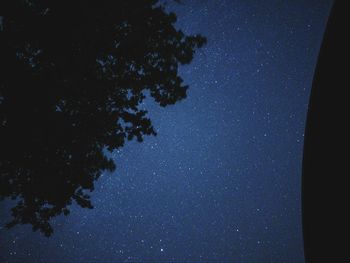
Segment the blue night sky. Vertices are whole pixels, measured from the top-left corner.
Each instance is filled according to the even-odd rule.
[[[105,173],[96,184],[92,197],[95,208],[91,210],[72,207],[72,213],[67,217],[56,218],[54,222],[55,234],[49,239],[36,232],[32,232],[30,226],[19,226],[9,231],[2,227],[8,216],[1,216],[0,243],[0,262],[56,263],[133,262],[202,262],[295,263],[304,262],[301,223],[301,170],[304,129],[310,90],[318,53],[332,1],[278,0],[255,1],[251,0],[222,0],[218,1],[182,0],[183,4],[168,3],[168,8],[178,13],[178,27],[188,34],[200,33],[208,37],[208,44],[197,52],[193,63],[181,68],[181,75],[190,87],[187,98],[173,106],[161,108],[148,99],[143,106],[149,110],[149,114],[158,133],[157,137],[147,137],[143,143],[130,142],[123,148],[113,153],[118,168],[113,174]]]

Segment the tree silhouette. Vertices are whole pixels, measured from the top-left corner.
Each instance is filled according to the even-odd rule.
[[[53,231],[49,219],[61,214],[69,214],[69,207],[74,199],[82,208],[92,208],[88,193],[94,189],[94,183],[105,170],[113,171],[116,165],[104,153],[123,146],[126,139],[142,141],[144,136],[156,134],[146,111],[138,109],[147,91],[161,107],[172,104],[186,97],[187,87],[178,74],[178,65],[191,63],[195,50],[205,44],[206,39],[199,35],[188,36],[174,27],[177,15],[165,11],[164,7],[156,0],[96,0],[90,1],[74,0],[0,0],[0,200],[11,198],[17,201],[12,210],[12,220],[7,227],[19,224],[31,224],[34,230],[39,230],[49,237]]]

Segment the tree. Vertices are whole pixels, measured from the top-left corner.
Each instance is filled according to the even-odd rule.
[[[12,209],[12,221],[6,226],[11,227],[18,224],[31,224],[34,230],[39,230],[49,237],[54,232],[49,219],[61,214],[69,215],[69,205],[74,201],[84,208],[92,208],[88,192],[94,190],[94,183],[105,170],[114,171],[115,163],[105,155],[105,151],[112,151],[123,146],[125,141],[135,138],[141,142],[144,136],[156,134],[146,111],[138,109],[147,91],[161,107],[185,99],[187,87],[178,74],[178,65],[190,63],[196,50],[205,44],[206,39],[200,35],[188,36],[174,27],[177,15],[167,12],[157,0],[96,0],[90,1],[74,0],[0,0],[0,196],[1,200],[11,198],[18,202]]]

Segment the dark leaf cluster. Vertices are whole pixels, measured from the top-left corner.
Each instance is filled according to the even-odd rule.
[[[146,111],[139,108],[148,93],[161,106],[171,105],[186,97],[187,87],[178,74],[178,65],[190,63],[196,50],[205,44],[205,38],[199,35],[189,36],[175,28],[176,15],[165,11],[164,7],[154,0],[0,0],[0,199],[13,198],[17,203],[12,209],[12,220],[7,227],[19,224],[31,224],[34,230],[39,230],[48,236],[52,233],[51,218],[61,214],[68,215],[72,200],[84,208],[92,208],[88,192],[94,190],[94,183],[103,171],[116,169],[114,162],[105,154],[123,146],[126,140],[136,139],[141,142],[145,135],[156,135]]]

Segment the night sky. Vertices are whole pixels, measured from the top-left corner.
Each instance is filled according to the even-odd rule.
[[[56,218],[53,223],[55,231],[51,239],[32,231],[30,226],[18,226],[10,230],[4,229],[3,224],[10,218],[3,212],[8,203],[1,203],[0,262],[56,263],[93,262],[199,262],[298,263],[303,261],[303,246],[301,224],[301,171],[303,139],[309,94],[318,53],[332,1],[278,0],[255,1],[251,0],[189,1],[184,0],[182,4],[169,3],[168,8],[178,14],[178,27],[188,34],[200,33],[208,38],[208,44],[197,52],[193,63],[181,68],[181,75],[190,87],[187,98],[173,106],[159,107],[149,100],[144,103],[158,133],[157,137],[147,137],[143,143],[130,142],[123,148],[113,153],[118,169],[113,173],[105,173],[97,182],[92,197],[95,208],[91,210],[78,208],[74,205],[69,216]]]

